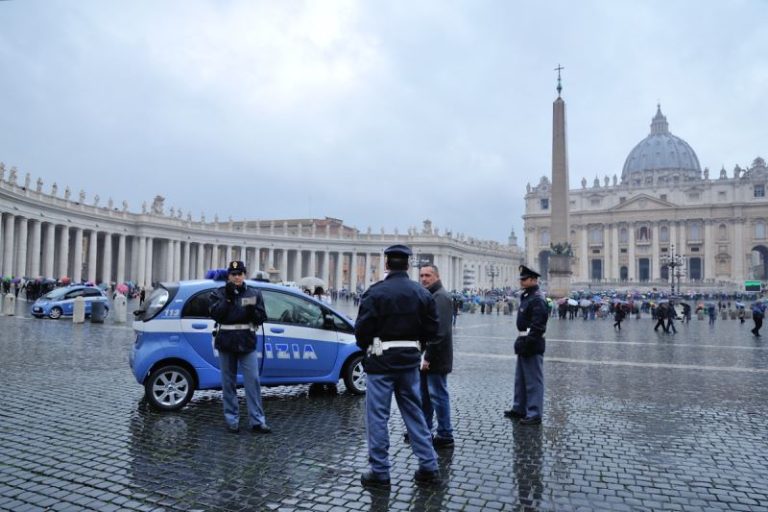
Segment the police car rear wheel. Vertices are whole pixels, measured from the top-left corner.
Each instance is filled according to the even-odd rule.
[[[57,307],[53,307],[50,311],[48,316],[52,319],[57,319],[61,317],[63,312],[61,308]]]
[[[346,366],[343,378],[347,390],[353,394],[359,395],[366,393],[366,374],[363,365],[363,359],[362,355],[357,355],[350,360]]]
[[[163,411],[170,411],[177,410],[185,406],[192,397],[194,391],[193,380],[189,372],[184,367],[173,365],[171,366],[165,366],[155,369],[150,375],[145,384],[145,395],[150,405],[154,408]]]

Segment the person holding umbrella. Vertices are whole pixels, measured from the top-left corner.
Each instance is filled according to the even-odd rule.
[[[754,323],[754,327],[751,331],[755,337],[760,337],[759,331],[762,326],[763,322],[764,315],[766,308],[765,302],[761,299],[752,303],[752,315]]]

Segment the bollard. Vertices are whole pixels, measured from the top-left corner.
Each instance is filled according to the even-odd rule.
[[[98,301],[94,301],[91,305],[91,313],[90,317],[91,323],[103,323],[107,313],[107,309],[105,303]]]
[[[114,315],[113,318],[115,323],[122,323],[126,322],[127,306],[127,300],[124,294],[117,294],[113,302]]]
[[[3,313],[7,316],[15,316],[15,296],[12,292],[5,295],[5,299],[3,305]]]
[[[73,315],[72,317],[73,323],[84,323],[85,319],[85,301],[83,296],[79,296],[74,299],[73,304]]]

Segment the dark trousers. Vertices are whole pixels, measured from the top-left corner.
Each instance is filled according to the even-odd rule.
[[[763,322],[763,316],[761,315],[754,315],[753,313],[753,318],[755,325],[755,326],[752,330],[753,334],[755,334],[755,336],[759,336],[759,331],[762,326]]]

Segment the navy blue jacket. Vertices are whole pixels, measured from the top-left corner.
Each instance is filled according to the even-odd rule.
[[[265,322],[266,314],[263,298],[260,291],[244,285],[235,289],[235,296],[227,296],[226,286],[220,287],[211,294],[209,309],[210,315],[219,325],[252,324],[257,327]],[[226,330],[218,329],[214,345],[217,350],[226,352],[245,353],[251,352],[256,349],[256,333],[250,329]],[[245,306],[241,305],[242,299],[247,297],[255,297],[257,304]]]
[[[543,336],[545,332],[549,314],[547,304],[543,294],[537,285],[530,288],[526,288],[522,295],[516,322],[518,331],[530,330],[528,335],[518,337],[515,343],[515,354],[525,357],[535,355],[544,354],[545,350],[545,340]]]
[[[434,339],[438,330],[438,320],[435,303],[431,294],[419,284],[409,279],[406,271],[393,271],[382,281],[371,286],[362,296],[355,326],[356,343],[365,352],[376,336],[383,341],[394,340],[411,340],[425,343]],[[378,374],[407,371],[420,366],[421,355],[418,348],[393,348],[385,351],[381,356],[366,355],[363,364],[367,373]]]

